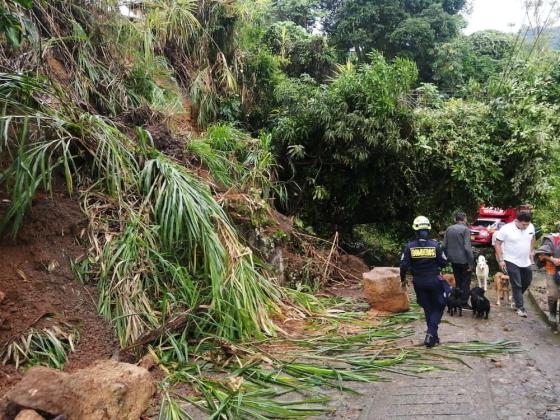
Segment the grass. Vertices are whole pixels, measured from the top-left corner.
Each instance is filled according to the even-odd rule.
[[[258,193],[259,198],[265,200],[276,199],[285,204],[286,196],[285,186],[277,180],[277,165],[271,151],[271,136],[264,133],[256,139],[252,138],[247,134],[229,125],[223,124],[209,126],[206,134],[203,138],[192,141],[187,146],[187,150],[197,156],[208,168],[212,177],[222,185],[229,188],[234,187],[237,191]]]
[[[70,104],[62,107],[41,106],[33,102],[32,95],[41,94],[60,104],[63,99],[55,87],[32,82],[24,76],[0,75],[0,93],[7,104],[1,117],[4,150],[15,157],[1,179],[13,198],[2,226],[10,226],[15,235],[36,192],[40,187],[47,192],[52,189],[53,173],[61,171],[64,175],[69,193],[75,190],[74,182],[84,183],[88,166],[95,181],[86,191],[84,208],[93,221],[92,227],[111,231],[109,236],[99,230],[90,234],[93,254],[84,261],[90,280],[96,279],[100,292],[99,309],[104,316],[114,322],[121,344],[129,345],[146,333],[162,326],[175,310],[185,311],[205,307],[204,320],[196,319],[198,333],[208,331],[231,339],[266,334],[273,335],[277,331],[270,319],[270,314],[280,312],[282,294],[255,265],[251,250],[241,243],[224,210],[216,201],[207,185],[183,166],[151,149],[148,143],[139,148],[108,119],[82,111]],[[32,118],[33,106],[39,109]],[[90,194],[94,189],[105,193]],[[98,201],[89,202],[94,195]]]
[[[0,354],[3,365],[9,362],[14,363],[17,370],[20,365],[32,366],[37,365],[49,366],[58,369],[62,369],[67,360],[69,353],[74,351],[75,345],[79,340],[79,334],[77,330],[67,328],[63,329],[58,326],[55,325],[41,329],[32,329],[6,346]]]
[[[152,109],[177,103],[177,86],[167,62],[155,50],[169,46],[190,49],[193,41],[207,43],[208,37],[197,18],[199,5],[190,1],[166,1],[146,4],[147,20],[133,24],[118,14],[109,18],[110,3],[70,5],[60,1],[39,4],[30,13],[31,22],[42,28],[43,42],[29,45],[53,59],[46,70],[49,77],[42,79],[31,73],[0,74],[2,150],[13,157],[1,180],[13,199],[2,223],[16,234],[37,190],[51,191],[54,177],[62,173],[69,193],[84,191],[84,209],[91,219],[89,235],[91,253],[74,267],[80,279],[98,284],[100,313],[113,322],[122,345],[130,345],[166,325],[174,313],[187,313],[195,335],[214,334],[231,339],[275,334],[277,330],[270,317],[283,307],[283,294],[254,262],[251,250],[241,242],[234,227],[206,184],[184,166],[151,149],[141,135],[125,134],[122,124],[114,115],[148,104]],[[226,162],[224,145],[234,145],[240,159],[233,171],[236,177],[251,186],[264,186],[273,165],[267,143],[256,142],[233,128],[222,130],[220,143],[217,128],[212,143],[219,146],[206,153],[207,162]],[[219,62],[207,66],[211,74],[223,74],[221,82],[227,89],[236,89],[227,56],[218,51]],[[126,54],[116,49],[117,44],[130,47]],[[249,153],[243,153],[243,145],[251,145]],[[53,76],[58,61],[62,70]],[[109,19],[91,19],[92,14]],[[166,91],[170,102],[165,102]]]
[[[183,420],[192,418],[187,412],[181,405],[176,397],[172,396],[166,388],[161,391],[162,399],[160,406],[160,410],[158,416],[158,420]]]
[[[85,113],[71,105],[58,107],[35,104],[32,95],[40,95],[58,104],[64,100],[56,87],[39,83],[35,80],[24,75],[0,74],[0,104],[5,104],[0,116],[0,152],[8,153],[12,158],[9,166],[0,177],[0,181],[6,188],[12,198],[10,207],[2,222],[1,228],[10,226],[15,236],[33,197],[39,188],[49,193],[52,189],[53,175],[58,172],[63,175],[69,193],[74,192],[74,181],[84,175],[83,168],[78,165],[77,160],[81,161],[88,156],[92,161],[92,168],[96,176],[106,187],[108,192],[115,195],[122,193],[126,185],[136,178],[137,163],[131,151],[132,144],[129,138],[124,135],[110,122],[101,117]]]
[[[92,255],[77,266],[78,277],[95,280],[100,291],[99,310],[106,318],[114,322],[122,346],[132,345],[146,334],[159,328],[176,313],[188,313],[191,334],[197,336],[210,333],[229,339],[273,335],[278,331],[270,316],[281,311],[283,294],[260,270],[253,261],[251,250],[241,243],[224,210],[214,199],[210,190],[197,176],[178,163],[155,151],[145,142],[142,148],[142,155],[133,161],[133,168],[142,166],[133,185],[127,185],[128,180],[119,180],[128,194],[119,194],[114,200],[109,194],[87,193],[84,198],[84,210],[91,220],[90,241],[93,245]],[[108,183],[107,190],[113,185],[117,189],[119,184]]]

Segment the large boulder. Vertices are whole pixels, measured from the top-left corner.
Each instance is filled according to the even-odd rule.
[[[123,363],[112,360],[107,360],[88,368],[77,371],[72,375],[68,384],[81,398],[75,406],[75,412],[68,415],[68,420],[76,419],[112,419],[137,420],[148,407],[151,398],[156,390],[151,376],[146,369],[131,364]]]
[[[67,420],[107,420],[112,419],[137,420],[148,407],[151,398],[155,391],[155,387],[150,374],[146,369],[133,365],[112,360],[106,360],[89,367],[70,374],[43,367],[35,367],[29,370],[23,379],[6,394],[5,399],[10,412],[28,408],[54,416],[63,414]]]
[[[67,385],[70,375],[47,367],[38,366],[30,369],[19,383],[18,383],[5,395],[5,399],[10,407],[10,412],[23,408],[38,410],[53,415],[66,414],[68,409],[78,397]]]
[[[392,267],[377,267],[363,274],[364,295],[371,307],[378,311],[395,313],[408,311],[410,307],[409,297],[406,289],[401,287],[400,276],[400,269]]]

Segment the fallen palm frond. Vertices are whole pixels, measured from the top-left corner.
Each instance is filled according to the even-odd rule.
[[[176,332],[160,328],[177,313],[185,313],[192,336],[211,333],[230,339],[276,334],[277,327],[271,322],[271,314],[281,312],[283,292],[256,268],[251,250],[240,242],[224,211],[214,199],[208,187],[184,167],[157,152],[146,150],[146,160],[135,184],[128,186],[130,193],[115,200],[100,193],[86,193],[83,207],[91,221],[90,238],[93,253],[76,267],[80,278],[96,279],[100,291],[99,302],[100,313],[114,322],[122,346],[134,345],[157,331],[164,336]]]
[[[176,400],[193,405],[209,413],[211,419],[220,418],[257,419],[276,418],[293,418],[315,416],[332,410],[323,406],[330,398],[323,396],[317,396],[300,399],[281,400],[277,399],[286,394],[286,391],[275,389],[271,387],[258,385],[245,381],[242,376],[231,374],[220,378],[216,377],[211,378],[200,374],[200,368],[194,364],[179,369],[165,379],[166,384],[170,385],[180,382],[189,383],[201,397],[194,397],[182,395],[175,395]],[[167,400],[163,402],[166,407],[171,404]],[[180,406],[175,400],[172,405]]]
[[[167,389],[163,389],[162,394],[162,400],[160,406],[160,410],[158,416],[158,420],[181,420],[192,419],[192,418],[181,405],[170,393]]]
[[[35,73],[0,74],[1,146],[12,157],[1,181],[11,195],[10,207],[2,222],[16,233],[34,196],[39,189],[50,193],[55,176],[63,174],[69,192],[74,192],[77,186],[87,189],[84,208],[92,220],[90,236],[92,253],[74,267],[84,281],[96,281],[100,291],[99,308],[104,316],[114,322],[122,345],[133,344],[157,333],[175,333],[163,330],[175,313],[187,314],[195,335],[212,332],[230,339],[276,333],[270,316],[281,311],[283,294],[255,264],[250,250],[239,239],[224,210],[214,199],[209,188],[183,166],[150,149],[138,134],[138,145],[112,117],[146,104],[156,107],[155,97],[164,95],[160,89],[176,93],[174,80],[165,61],[156,53],[171,45],[191,49],[192,42],[203,30],[196,17],[210,5],[199,5],[190,1],[166,1],[146,4],[147,19],[133,23],[114,11],[114,2],[71,4],[57,0],[39,4],[27,13],[30,21],[39,28],[43,43],[30,42],[26,47],[46,56],[45,79],[38,78]],[[228,141],[239,154],[236,177],[256,187],[256,182],[265,182],[273,163],[269,150],[261,154],[253,139],[229,128],[221,142],[214,142],[224,154]],[[230,67],[234,62],[219,52],[217,62],[209,63],[210,74],[224,74],[221,83],[228,89],[235,89]],[[119,43],[131,47],[126,54],[115,49]],[[205,32],[201,45],[211,44],[211,36]],[[226,5],[215,3],[217,13],[224,12]],[[219,19],[212,12],[203,16],[206,20]],[[242,151],[251,144],[251,157]],[[196,51],[197,59],[205,55],[205,51]],[[155,81],[161,75],[166,81]]]
[[[39,83],[35,80],[24,75],[13,75],[0,73],[0,105],[4,105],[0,111],[0,152],[5,151],[13,157],[11,164],[2,174],[0,182],[5,185],[12,198],[10,207],[2,222],[2,228],[10,225],[14,234],[18,231],[25,212],[28,208],[36,192],[40,187],[47,192],[52,191],[53,174],[60,169],[64,177],[69,194],[74,190],[74,179],[80,176],[76,160],[87,155],[93,160],[92,168],[111,194],[117,194],[122,191],[124,185],[134,179],[137,168],[136,163],[130,151],[131,141],[110,123],[100,117],[84,113],[71,105],[65,106],[58,90],[52,86]],[[39,96],[44,99],[38,103],[34,98]]]
[[[439,358],[459,364],[465,362],[453,354],[482,357],[521,352],[518,342],[500,341],[491,343],[475,342],[445,344],[429,351],[402,339],[411,335],[414,330],[403,325],[417,320],[418,308],[414,304],[412,312],[390,316],[377,322],[377,326],[359,324],[345,316],[340,316],[335,323],[323,324],[323,332],[309,335],[301,331],[302,338],[270,338],[259,342],[233,343],[212,339],[200,344],[178,364],[174,363],[176,349],[169,345],[156,346],[150,351],[169,375],[165,382],[170,385],[183,382],[193,384],[199,396],[177,397],[217,416],[221,415],[246,418],[276,417],[263,408],[274,406],[277,413],[287,418],[298,415],[299,411],[294,412],[284,411],[274,405],[283,401],[286,395],[308,405],[315,398],[322,398],[321,404],[326,404],[330,399],[321,393],[327,388],[358,394],[352,383],[388,381],[398,374],[413,378],[428,372],[450,370],[438,364]],[[322,319],[325,312],[346,305],[350,311],[354,307],[348,299],[314,299],[323,303],[316,315],[309,314],[306,324],[310,323],[315,315]],[[243,408],[238,411],[230,411],[233,400],[239,402]],[[260,408],[254,411],[245,411],[245,404]],[[336,319],[340,314],[333,312],[332,317]],[[296,393],[303,397],[293,397]],[[258,388],[257,394],[251,391]]]
[[[67,328],[65,330],[55,325],[41,329],[33,329],[21,336],[20,338],[13,341],[0,353],[0,357],[3,357],[2,363],[5,364],[11,362],[15,364],[16,369],[21,365],[40,365],[49,366],[58,369],[62,369],[66,361],[69,353],[74,351],[75,346],[79,339],[79,334],[77,330]]]
[[[112,124],[103,118],[82,112],[70,106],[60,109],[35,103],[41,110],[32,118],[26,102],[33,104],[33,95],[40,94],[60,101],[57,91],[46,86],[28,83],[24,76],[0,75],[0,98],[11,105],[2,117],[2,143],[8,151],[16,156],[10,168],[4,172],[1,181],[6,184],[13,198],[3,223],[12,226],[14,234],[19,227],[24,214],[38,188],[50,191],[53,172],[62,167],[69,192],[73,190],[74,178],[79,175],[75,156],[90,157],[93,175],[108,193],[119,198],[114,204],[117,212],[111,221],[105,220],[102,225],[119,227],[104,239],[91,238],[97,252],[98,272],[100,295],[100,312],[115,322],[122,345],[130,344],[148,330],[158,328],[178,306],[182,312],[199,304],[207,307],[206,326],[228,338],[274,334],[275,328],[270,319],[270,312],[279,312],[280,292],[255,267],[250,250],[241,244],[224,211],[213,198],[209,189],[184,167],[157,153],[150,159],[135,155],[132,142]],[[199,289],[211,291],[210,298],[198,302]],[[27,99],[15,94],[25,88],[31,94]],[[96,209],[89,206],[88,214],[94,219]],[[54,140],[43,140],[45,135],[53,136]],[[24,117],[19,117],[15,110],[21,110]],[[121,220],[129,220],[124,226]]]
[[[424,315],[422,310],[420,306],[416,303],[412,303],[409,311],[401,313],[393,314],[384,318],[383,323],[384,325],[388,326],[396,324],[405,324],[414,321],[422,319]]]
[[[253,262],[251,250],[240,243],[235,232],[223,210],[212,197],[208,188],[182,167],[161,154],[147,161],[141,175],[141,188],[152,208],[155,223],[161,228],[160,235],[163,246],[172,251],[184,262],[191,272],[201,272],[208,280],[211,290],[211,299],[208,314],[211,321],[221,336],[228,338],[260,335],[263,331],[269,334],[274,334],[275,328],[268,317],[271,311],[279,311],[281,292],[264,276],[257,271]]]
[[[482,356],[482,357],[500,354],[509,354],[523,352],[524,350],[520,347],[520,342],[516,341],[501,340],[499,341],[491,342],[475,341],[464,343],[449,343],[438,347],[438,349],[446,352],[464,355],[475,356]]]
[[[199,304],[200,293],[199,286],[193,275],[172,256],[162,251],[158,226],[149,224],[149,218],[136,210],[133,206],[112,199],[108,196],[97,193],[89,193],[84,196],[84,210],[90,218],[89,238],[92,245],[90,255],[81,261],[75,268],[80,277],[89,280],[96,279],[99,292],[99,309],[102,315],[115,323],[116,331],[122,346],[133,344],[147,332],[158,330],[160,335],[165,335],[168,331],[159,328],[180,313],[190,313],[196,309]]]
[[[363,327],[361,332],[341,337],[335,332],[298,339],[269,339],[253,344],[227,343],[223,339],[207,341],[193,350],[190,357],[183,357],[178,365],[171,360],[178,360],[176,344],[163,344],[153,349],[152,354],[170,374],[166,381],[171,384],[178,382],[194,383],[195,390],[203,394],[202,398],[190,397],[186,399],[217,416],[221,413],[238,418],[294,417],[304,415],[318,414],[312,404],[317,403],[325,404],[330,399],[320,393],[321,389],[329,388],[354,393],[351,382],[368,382],[389,380],[382,372],[390,372],[407,375],[438,369],[438,367],[421,360],[421,354],[414,349],[403,349],[398,346],[396,339],[411,333],[397,325],[391,327]],[[283,407],[282,396],[291,392],[309,395],[298,401],[306,410]],[[241,405],[240,411],[230,411],[233,401],[238,401]],[[340,323],[353,322],[345,316],[338,319]],[[194,377],[197,372],[206,372],[201,376]],[[205,379],[203,375],[211,375],[211,380]],[[345,300],[337,304],[350,304]],[[248,405],[253,411],[246,411]]]

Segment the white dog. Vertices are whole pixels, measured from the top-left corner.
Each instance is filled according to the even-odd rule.
[[[477,260],[476,271],[476,275],[478,282],[478,287],[482,287],[487,292],[487,285],[489,273],[489,268],[486,259],[483,255],[480,255]]]

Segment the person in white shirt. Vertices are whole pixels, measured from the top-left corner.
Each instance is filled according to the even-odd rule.
[[[531,214],[528,212],[519,212],[516,220],[503,226],[496,234],[496,243],[495,247],[496,257],[501,270],[509,276],[515,306],[517,310],[517,314],[522,317],[527,317],[527,313],[524,307],[523,295],[530,285],[532,280],[532,264],[534,264],[535,233],[535,229],[531,221]]]

